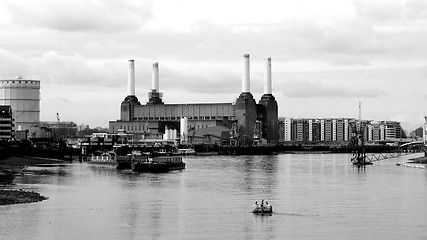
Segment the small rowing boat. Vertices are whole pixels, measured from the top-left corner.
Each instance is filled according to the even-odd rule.
[[[259,204],[256,202],[252,211],[252,213],[261,214],[265,214],[263,213],[269,214],[273,212],[272,207],[268,202],[261,201],[261,204]]]

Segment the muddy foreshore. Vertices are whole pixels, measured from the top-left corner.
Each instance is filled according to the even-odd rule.
[[[34,192],[30,192],[21,190],[0,190],[0,205],[7,205],[25,203],[29,203],[42,201],[48,199],[47,197],[43,196],[38,193]]]
[[[43,196],[39,194],[39,193],[21,190],[22,189],[16,190],[10,189],[14,179],[18,175],[23,174],[25,167],[28,166],[43,164],[55,164],[62,163],[65,161],[53,159],[36,158],[18,157],[11,157],[6,159],[0,160],[0,205],[5,205],[36,202],[42,201],[48,199],[48,197]]]

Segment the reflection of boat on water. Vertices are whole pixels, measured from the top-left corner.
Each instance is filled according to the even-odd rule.
[[[263,214],[269,214],[273,213],[272,207],[273,206],[269,204],[259,205],[261,204],[256,204],[253,209],[252,213]]]

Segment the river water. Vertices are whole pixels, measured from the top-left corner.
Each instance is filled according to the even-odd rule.
[[[118,170],[102,167],[92,167],[85,163],[75,163],[63,166],[47,167],[29,167],[24,175],[18,176],[13,187],[38,192],[50,198],[43,202],[5,206],[0,206],[0,239],[427,239],[427,170],[423,169],[396,166],[396,162],[404,163],[410,156],[381,161],[365,168],[358,168],[349,164],[350,154],[281,154],[270,156],[199,156],[185,157],[186,169],[163,174],[135,173],[128,170]],[[270,215],[256,215],[251,213],[254,202],[264,199],[272,204],[274,213]]]

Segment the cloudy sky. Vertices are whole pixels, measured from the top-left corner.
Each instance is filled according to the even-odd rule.
[[[119,119],[120,103],[126,96],[128,59],[135,59],[136,71],[136,94],[142,104],[146,102],[151,85],[152,62],[160,62],[160,89],[164,94],[164,103],[233,102],[241,92],[242,56],[249,52],[251,59],[251,92],[258,101],[263,93],[263,58],[272,57],[273,92],[279,104],[279,116],[297,118],[358,117],[358,102],[362,101],[362,119],[401,121],[405,129],[410,131],[422,125],[427,109],[427,0],[386,0],[382,1],[334,0],[268,0],[256,1],[234,0],[79,0],[24,0],[14,1],[0,0],[0,78],[5,79],[17,76],[41,80],[41,121],[54,121],[58,112],[61,120],[104,127],[108,126],[108,121]]]

